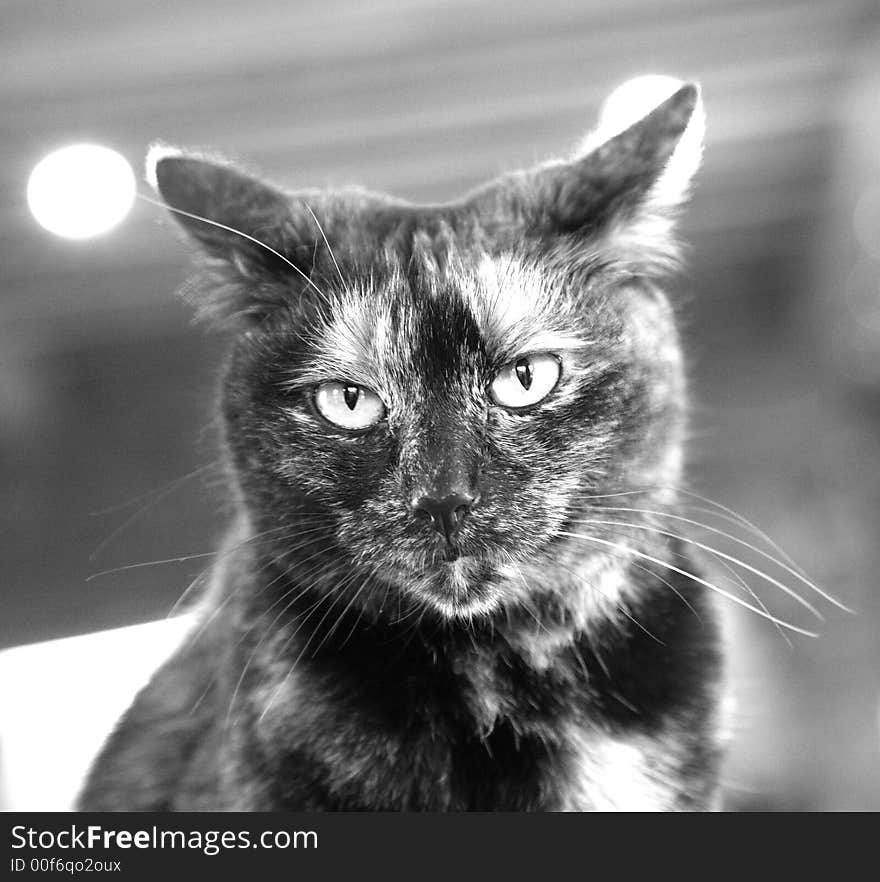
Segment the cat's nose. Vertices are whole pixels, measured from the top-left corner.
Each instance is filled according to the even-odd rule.
[[[421,496],[412,501],[412,512],[418,518],[430,521],[434,529],[442,535],[450,545],[455,542],[461,525],[464,519],[478,500],[478,496],[462,492],[454,492],[439,498],[432,496]]]

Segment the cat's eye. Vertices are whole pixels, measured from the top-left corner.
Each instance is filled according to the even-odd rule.
[[[385,416],[386,408],[381,398],[374,392],[362,386],[340,382],[328,382],[317,387],[314,398],[316,408],[323,417],[332,423],[343,428],[354,430],[364,429],[376,424]]]
[[[560,362],[554,356],[546,354],[522,355],[503,367],[494,378],[491,385],[491,396],[495,403],[509,408],[522,408],[538,403],[548,396],[555,387],[559,379],[561,371]]]

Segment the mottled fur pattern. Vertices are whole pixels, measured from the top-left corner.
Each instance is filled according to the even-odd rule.
[[[644,118],[573,159],[502,178],[454,204],[420,207],[362,191],[285,193],[223,164],[162,149],[151,158],[153,184],[206,256],[201,285],[190,293],[202,315],[238,329],[223,380],[222,409],[231,483],[239,514],[203,603],[202,624],[136,699],[98,758],[80,803],[85,810],[246,809],[508,810],[695,809],[712,807],[717,789],[716,693],[720,658],[713,613],[705,588],[667,565],[694,571],[682,544],[651,530],[648,514],[627,514],[629,526],[587,525],[623,494],[632,509],[673,511],[682,458],[686,390],[675,325],[660,285],[677,258],[671,223],[699,158],[680,153],[700,114],[696,88],[684,85]],[[518,411],[494,403],[487,389],[500,370],[525,353],[551,354],[562,368],[557,386],[543,401]],[[315,387],[338,380],[373,390],[384,402],[388,416],[367,430],[348,431],[324,419],[315,407]],[[453,545],[413,513],[411,500],[430,490],[441,477],[474,487],[477,498]]]

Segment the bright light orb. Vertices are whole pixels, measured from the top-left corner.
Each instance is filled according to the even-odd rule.
[[[135,197],[136,183],[134,173],[125,158],[112,149],[92,144],[75,144],[56,150],[41,160],[32,170],[27,187],[27,201],[33,215],[39,224],[52,233],[68,239],[86,239],[105,233],[122,221],[129,212]]]

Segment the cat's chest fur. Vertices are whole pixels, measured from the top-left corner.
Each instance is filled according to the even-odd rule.
[[[275,732],[262,742],[262,749],[251,744],[239,755],[244,774],[232,789],[247,800],[239,807],[343,810],[518,811],[669,810],[692,806],[678,763],[676,739],[611,729],[597,715],[586,688],[560,691],[560,708],[552,708],[528,691],[512,699],[509,683],[499,684],[499,694],[489,694],[484,681],[477,696],[466,688],[455,697],[424,694],[416,713],[390,695],[385,709],[372,695],[368,713],[350,704],[310,712],[294,705],[282,724],[286,738],[295,737],[288,749],[277,743]],[[268,757],[272,771],[261,787],[259,767]],[[295,718],[308,719],[308,729],[300,729]],[[491,729],[478,730],[492,715]],[[296,697],[303,702],[311,700],[306,691]]]
[[[472,642],[458,634],[431,642],[396,642],[393,636],[359,633],[327,655],[303,661],[292,676],[289,662],[278,659],[285,639],[283,630],[251,660],[249,679],[228,712],[221,765],[226,768],[231,807],[246,809],[419,810],[668,810],[708,806],[711,774],[718,757],[711,736],[711,672],[671,658],[666,641],[688,645],[703,656],[701,642],[711,639],[708,614],[697,631],[690,620],[668,615],[679,598],[657,591],[654,617],[645,618],[653,634],[615,621],[599,631],[570,634],[565,642],[544,625],[537,632],[522,621],[507,622],[497,635]]]

